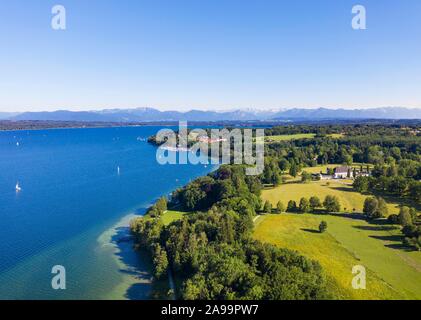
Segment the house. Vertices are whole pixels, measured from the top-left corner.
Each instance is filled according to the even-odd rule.
[[[332,175],[322,173],[321,171],[320,173],[312,174],[312,180],[328,180],[332,179]]]
[[[335,179],[339,179],[352,178],[353,176],[353,171],[351,167],[345,166],[340,166],[342,167],[337,167],[334,169],[334,173],[333,178]]]
[[[333,168],[328,168],[326,172],[325,173],[321,171],[319,172],[321,173],[313,174],[314,181],[315,180],[319,180],[342,179],[352,179],[361,176],[369,177],[371,175],[370,174],[368,170],[358,169],[354,167],[348,166],[341,166],[331,169]]]

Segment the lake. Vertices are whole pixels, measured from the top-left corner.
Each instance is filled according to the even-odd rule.
[[[144,299],[148,297],[150,276],[147,271],[147,262],[132,250],[132,243],[128,241],[127,224],[133,216],[143,214],[146,208],[158,198],[187,183],[192,179],[210,172],[212,166],[194,165],[159,165],[156,160],[156,148],[146,142],[146,138],[158,131],[161,127],[135,127],[68,129],[0,132],[0,299]],[[50,284],[54,275],[50,272],[55,265],[63,265],[66,271],[66,290],[54,290]],[[15,187],[18,182],[21,189],[18,193]]]

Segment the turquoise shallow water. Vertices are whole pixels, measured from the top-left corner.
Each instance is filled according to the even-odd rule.
[[[131,243],[126,241],[128,220],[135,214],[142,214],[147,206],[160,196],[168,193],[198,176],[208,173],[212,168],[201,165],[158,165],[155,156],[156,149],[142,139],[156,133],[160,127],[129,127],[123,128],[77,129],[0,132],[0,299],[147,299],[149,278],[143,260],[131,250]],[[63,265],[66,269],[66,290],[53,290],[51,286],[51,268],[55,265]],[[23,189],[16,194],[15,187],[17,181]],[[116,172],[120,166],[120,175]]]

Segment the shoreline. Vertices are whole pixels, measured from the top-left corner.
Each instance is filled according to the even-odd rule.
[[[172,290],[174,292],[170,298],[172,300],[177,300],[176,295],[176,284],[175,284],[173,271],[170,268],[167,275],[168,277],[167,285],[168,283],[168,290]],[[121,221],[125,220],[128,228],[128,232],[130,233],[130,228],[129,224],[132,219],[137,218],[144,218],[148,215],[146,211],[143,215],[130,214],[124,217]],[[141,250],[137,250],[133,247],[135,243],[133,238],[131,241],[132,245],[131,249],[133,254],[138,255],[140,259],[146,257],[144,253],[142,254]],[[215,165],[211,165],[211,170],[205,175],[201,175],[196,177],[195,179],[206,176],[211,173],[219,169],[220,163]],[[151,276],[150,284],[151,290],[154,284],[154,280],[152,276],[152,266],[149,266],[149,272]],[[156,200],[149,205],[153,205],[158,201]],[[184,187],[187,186],[189,182],[188,182],[182,186]],[[150,296],[148,299],[153,300]],[[162,195],[166,197],[166,194]]]
[[[103,232],[98,236],[97,241],[100,250],[108,249],[111,256],[123,277],[122,281],[107,293],[103,298],[107,300],[113,299],[136,300],[151,300],[155,299],[151,295],[153,291],[152,265],[148,259],[148,254],[134,248],[135,242],[130,231],[130,222],[136,218],[144,218],[148,207],[156,203],[157,199],[148,202],[144,214],[134,213],[135,210],[131,210],[120,218],[117,222]],[[208,173],[194,177],[194,179],[205,176],[217,170],[221,165],[211,165],[211,169]],[[168,289],[172,288],[170,276],[168,282]],[[167,196],[168,192],[164,192],[161,196]],[[183,187],[190,183],[186,182]],[[171,193],[176,189],[172,189]]]
[[[125,215],[113,225],[100,234],[97,239],[98,250],[107,252],[117,267],[121,277],[120,282],[103,295],[103,299],[108,300],[149,300],[152,287],[152,282],[151,271],[147,262],[133,249],[134,243],[133,239],[130,233],[129,224],[132,219],[143,215],[132,213]],[[130,289],[140,287],[134,294],[130,297]]]

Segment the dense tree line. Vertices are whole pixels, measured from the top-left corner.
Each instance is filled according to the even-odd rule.
[[[271,143],[266,145],[266,156],[278,159],[281,171],[287,171],[292,165],[300,168],[320,165],[341,163],[348,164],[355,162],[382,165],[387,163],[398,162],[404,159],[412,160],[419,163],[421,159],[421,136],[417,131],[419,127],[410,127],[387,125],[355,125],[341,126],[303,126],[277,127],[265,130],[266,135],[301,133],[314,133],[318,135],[313,139],[304,139]],[[332,138],[325,134],[342,133],[340,138]]]
[[[336,213],[341,211],[341,205],[340,201],[338,197],[333,195],[327,195],[322,203],[318,196],[313,196],[308,199],[304,197],[301,198],[298,205],[296,201],[292,200],[289,201],[286,208],[282,202],[278,200],[274,213],[280,213],[284,212],[295,213],[314,213],[318,212],[331,213]],[[263,207],[263,213],[273,213],[272,206],[269,201],[266,201]]]
[[[402,206],[398,215],[393,214],[388,216],[388,221],[392,224],[398,224],[402,226],[401,230],[404,236],[403,240],[403,244],[408,247],[412,248],[418,251],[421,251],[421,216],[417,216],[417,211],[413,208]]]
[[[266,129],[266,135],[270,136],[277,135],[309,133],[313,133],[319,136],[325,136],[331,134],[342,134],[348,136],[374,136],[378,137],[385,136],[394,136],[409,137],[414,135],[414,131],[419,130],[419,122],[413,122],[415,123],[397,124],[390,124],[382,123],[374,124],[370,123],[362,124],[327,124],[291,125],[278,126]],[[419,133],[415,135],[421,136]]]

